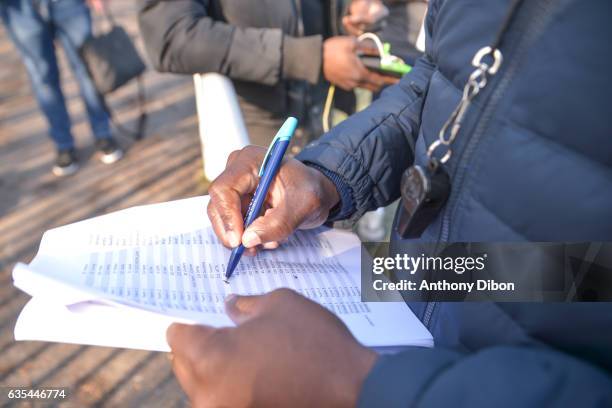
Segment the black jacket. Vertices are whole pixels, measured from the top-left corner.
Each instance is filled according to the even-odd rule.
[[[139,20],[147,51],[153,65],[160,71],[189,74],[215,72],[228,76],[233,80],[248,127],[273,121],[281,121],[290,114],[303,119],[311,108],[317,110],[324,93],[316,84],[321,84],[322,42],[325,37],[337,34],[343,5],[340,1],[320,0],[144,0],[140,11]]]

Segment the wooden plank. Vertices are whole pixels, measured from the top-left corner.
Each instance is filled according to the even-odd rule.
[[[77,389],[73,391],[72,398],[76,398],[83,403],[84,406],[90,406],[103,402],[107,395],[111,394],[130,378],[146,367],[147,360],[157,353],[132,350],[123,350],[107,362],[98,368],[82,381],[79,382]]]
[[[135,195],[132,193],[133,189],[118,187],[113,190],[109,198],[96,208],[97,213],[103,213],[112,206],[125,207],[120,204],[127,200],[135,204],[139,203],[133,197],[152,196],[144,187],[151,187],[153,194],[160,189],[162,197],[148,202],[161,201],[178,197],[171,194],[177,186],[185,186],[185,179],[188,174],[196,169],[193,167],[185,167],[189,164],[195,162],[192,158],[179,157],[176,159],[170,160],[159,170],[150,172],[146,178],[134,182],[143,190]],[[80,208],[74,208],[69,215],[62,213],[57,214],[53,213],[53,217],[42,225],[29,226],[25,228],[27,233],[14,236],[10,245],[5,246],[7,250],[11,250],[14,255],[8,258],[8,262],[14,262],[32,252],[40,238],[35,233],[39,228],[47,229],[57,225],[66,224],[75,220],[74,215],[79,219],[82,214],[84,219],[87,213]],[[164,191],[161,187],[153,187],[161,183],[165,186],[175,186]],[[194,183],[188,179],[190,186]],[[175,171],[179,178],[175,178]]]
[[[119,354],[122,350],[105,347],[86,347],[80,353],[78,357],[65,362],[63,366],[56,366],[54,370],[49,372],[43,377],[39,379],[38,384],[42,386],[53,387],[65,387],[73,390],[78,384],[84,382],[87,376],[92,376],[94,372]]]
[[[99,406],[158,406],[162,407],[187,406],[188,401],[175,380],[166,354],[142,351],[38,342],[13,342],[13,329],[18,314],[29,297],[12,286],[10,275],[15,261],[29,261],[36,251],[43,232],[50,228],[132,206],[183,198],[206,193],[207,185],[203,175],[192,81],[190,76],[164,75],[150,71],[144,76],[148,97],[147,108],[150,114],[147,139],[136,143],[120,135],[118,139],[128,150],[124,159],[112,166],[101,165],[93,157],[93,144],[83,105],[78,95],[78,87],[61,52],[59,57],[64,91],[72,121],[75,140],[83,157],[82,168],[75,176],[58,180],[49,173],[55,156],[53,145],[47,137],[46,124],[31,93],[25,70],[5,31],[0,27],[0,167],[0,385],[68,387],[72,397],[60,406],[70,407]],[[130,85],[110,97],[109,101],[120,121],[132,127],[138,116],[136,86]],[[143,47],[135,19],[136,4],[128,2],[110,2],[114,14],[135,39],[137,47],[142,51]]]
[[[165,382],[168,376],[172,376],[171,365],[167,354],[155,353],[147,360],[145,365],[134,375],[129,378],[115,389],[113,393],[106,393],[103,400],[98,401],[108,406],[143,406],[142,403],[159,386]]]
[[[177,407],[184,407],[189,406],[186,396],[182,393],[177,393],[176,391],[178,384],[175,378],[172,374],[169,374],[158,387],[141,402],[139,406],[148,407],[162,407],[166,408]]]
[[[28,358],[12,370],[6,373],[4,378],[2,378],[2,382],[8,386],[24,386],[33,387],[37,385],[49,374],[53,372],[59,367],[76,358],[84,350],[86,346],[75,345],[71,344],[57,344],[47,344],[42,348],[40,352]]]

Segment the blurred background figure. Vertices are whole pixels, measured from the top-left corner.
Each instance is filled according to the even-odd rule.
[[[84,0],[0,0],[0,15],[10,36],[21,56],[27,70],[36,99],[49,124],[49,134],[57,147],[57,158],[52,172],[57,176],[64,176],[74,173],[78,168],[78,160],[71,128],[71,122],[60,85],[60,75],[55,50],[55,39],[61,43],[79,86],[82,99],[85,105],[91,129],[96,141],[96,146],[102,162],[108,164],[116,162],[123,156],[123,152],[112,136],[108,115],[83,62],[79,55],[79,49],[92,32],[91,18],[88,7]]]
[[[375,91],[396,80],[367,70],[357,56],[360,45],[354,36],[343,35],[342,17],[350,13],[356,21],[373,22],[387,14],[380,0],[355,0],[351,2],[310,0],[144,0],[139,17],[141,29],[151,61],[158,70],[184,74],[219,73],[230,78],[235,88],[240,108],[251,143],[265,146],[269,143],[285,118],[291,114],[300,120],[301,127],[294,138],[293,155],[312,138],[322,135],[321,117],[328,84],[333,83],[346,92],[360,87]],[[214,138],[225,138],[224,134],[216,134]]]

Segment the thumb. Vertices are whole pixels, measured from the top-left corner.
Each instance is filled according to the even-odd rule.
[[[242,237],[242,243],[247,248],[252,248],[270,242],[280,242],[286,239],[301,223],[301,218],[284,207],[285,206],[272,208],[267,210],[264,215],[256,219],[245,231]]]
[[[233,294],[231,294],[225,298],[225,306],[226,312],[233,322],[239,325],[258,315],[261,309],[263,302],[263,295],[242,296]]]

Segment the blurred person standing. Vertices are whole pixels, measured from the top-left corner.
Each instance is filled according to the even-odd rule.
[[[60,74],[55,49],[55,39],[61,43],[78,84],[101,161],[106,164],[114,163],[123,156],[123,152],[112,136],[109,117],[90,77],[86,67],[79,54],[79,49],[92,34],[92,21],[88,7],[84,0],[0,0],[0,14],[10,37],[14,43],[22,58],[27,70],[35,97],[49,124],[49,133],[57,148],[57,158],[52,172],[57,176],[64,176],[72,174],[78,170],[78,160],[71,128],[71,122],[60,82]]]
[[[143,0],[140,15],[140,26],[151,62],[160,71],[188,74],[216,72],[229,77],[235,86],[241,108],[252,143],[262,145],[268,144],[287,115],[299,118],[302,128],[296,134],[297,144],[303,146],[313,137],[322,134],[321,113],[329,82],[346,91],[361,87],[375,91],[397,80],[368,71],[358,58],[359,44],[355,37],[342,35],[342,17],[351,14],[355,24],[369,24],[387,14],[381,0],[326,1],[313,0]]]

